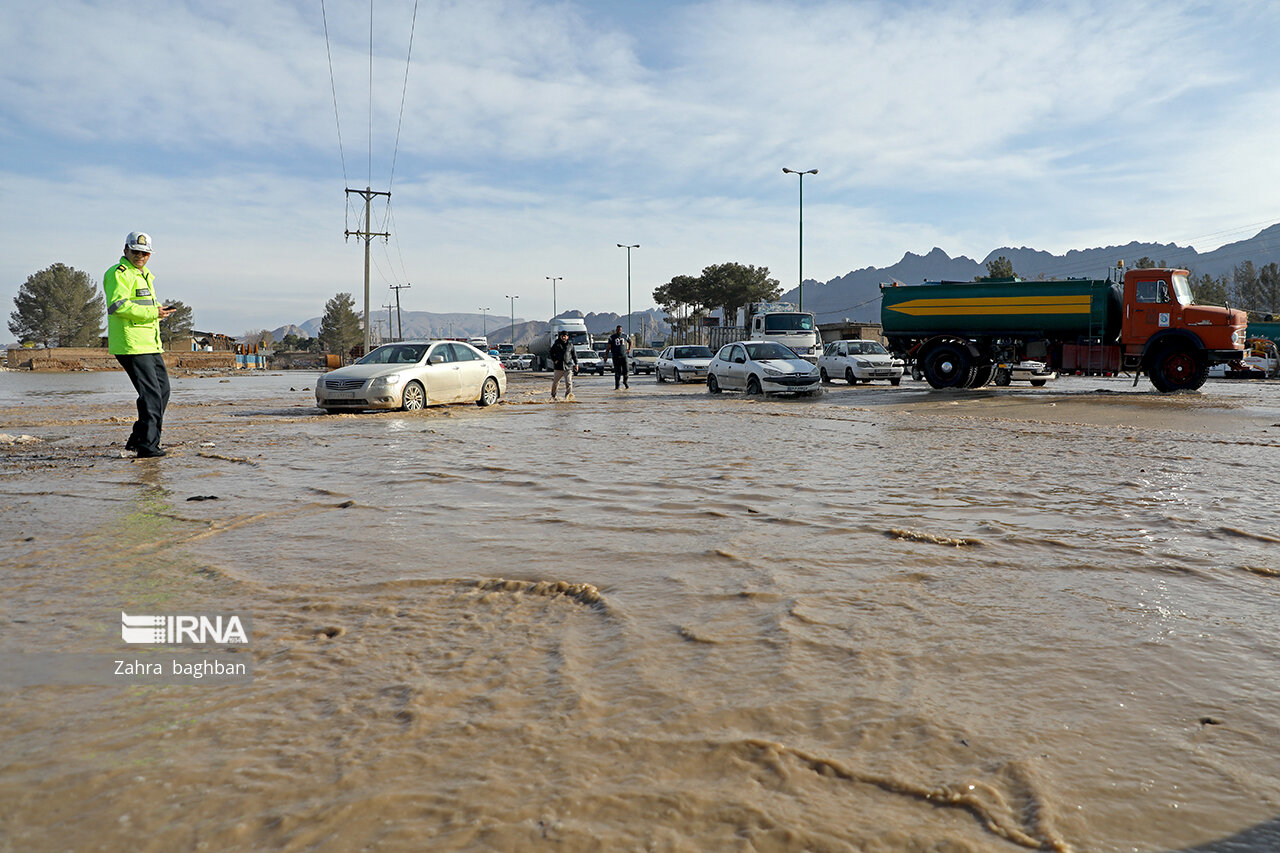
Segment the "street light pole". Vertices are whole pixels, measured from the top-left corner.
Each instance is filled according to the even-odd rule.
[[[799,268],[798,297],[799,309],[803,311],[803,179],[804,175],[816,175],[819,171],[815,169],[804,171],[798,171],[783,167],[782,172],[788,174],[796,174],[799,178]]]
[[[627,249],[627,291],[628,339],[630,340],[632,335],[631,286],[631,249],[640,247],[639,244],[617,244],[617,247]]]
[[[484,307],[477,309],[482,312],[482,336],[484,336],[487,344],[487,311],[492,310],[489,308]]]
[[[553,293],[553,319],[557,316],[556,295],[556,282],[563,279],[563,277],[556,277],[546,276],[545,279],[552,281]]]
[[[504,298],[510,299],[511,311],[511,324],[509,338],[514,353],[514,300],[518,298],[518,295],[514,296],[509,295]]]

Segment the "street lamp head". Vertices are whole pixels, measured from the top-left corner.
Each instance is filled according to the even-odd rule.
[[[818,173],[818,169],[814,169],[808,170],[805,174],[815,175]]]

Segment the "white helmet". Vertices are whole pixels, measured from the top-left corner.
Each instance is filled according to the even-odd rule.
[[[134,231],[127,236],[125,247],[130,250],[137,252],[151,253],[153,249],[152,241],[150,237],[147,233]]]

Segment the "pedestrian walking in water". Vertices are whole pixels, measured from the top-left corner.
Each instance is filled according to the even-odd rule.
[[[630,340],[622,332],[622,326],[618,325],[608,340],[608,349],[613,367],[616,391],[620,386],[629,388],[627,359],[631,346]]]
[[[553,377],[551,389],[551,399],[557,399],[557,390],[560,380],[564,381],[566,400],[573,400],[573,376],[578,368],[576,352],[571,342],[567,331],[561,331],[558,335],[556,340],[550,347],[549,354],[553,364]]]
[[[117,264],[107,270],[103,278],[108,320],[108,349],[122,366],[138,394],[136,403],[138,418],[125,445],[126,450],[135,451],[140,458],[159,457],[167,455],[160,445],[163,417],[170,394],[170,385],[164,360],[159,323],[176,310],[156,302],[153,274],[146,267],[152,252],[152,240],[148,234],[134,231],[127,236],[123,255]]]

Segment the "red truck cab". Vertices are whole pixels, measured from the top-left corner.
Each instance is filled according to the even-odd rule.
[[[1192,298],[1187,269],[1130,269],[1124,276],[1121,334],[1122,357],[1125,365],[1148,373],[1154,385],[1162,391],[1195,389],[1203,385],[1210,363],[1239,360],[1243,352],[1247,319],[1245,311],[1221,307],[1196,305]]]

